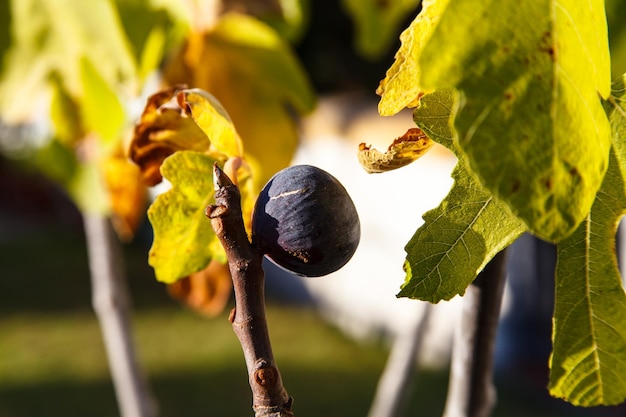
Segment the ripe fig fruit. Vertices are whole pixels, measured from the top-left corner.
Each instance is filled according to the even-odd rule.
[[[271,178],[261,192],[254,208],[252,224],[252,243],[277,264],[290,271],[302,276],[315,277],[326,275],[339,269],[347,263],[353,255],[360,241],[360,223],[354,203],[341,183],[326,171],[310,165],[298,165],[283,169]]]

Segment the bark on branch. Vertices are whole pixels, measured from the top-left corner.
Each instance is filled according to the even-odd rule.
[[[281,376],[273,356],[265,314],[264,285],[264,273],[262,267],[263,254],[250,244],[243,222],[239,189],[216,164],[214,170],[215,194],[216,204],[207,207],[206,214],[211,220],[212,226],[223,246],[227,255],[232,278],[236,305],[229,317],[236,335],[242,347],[248,371],[249,381],[253,396],[253,407],[256,417],[290,417],[294,415],[291,409],[292,400],[283,386]]]

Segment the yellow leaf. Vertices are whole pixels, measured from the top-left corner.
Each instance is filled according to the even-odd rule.
[[[147,193],[146,187],[142,180],[140,171],[136,165],[132,164],[120,150],[107,157],[101,165],[111,204],[111,213],[113,225],[120,239],[124,241],[130,241],[133,237],[135,233],[146,213]]]
[[[197,89],[182,90],[183,104],[181,107],[188,108],[195,122],[210,139],[211,150],[225,155],[229,157],[240,156],[243,154],[243,146],[230,117],[220,102],[213,96],[205,91]]]
[[[172,84],[184,83],[203,89],[215,96],[228,112],[243,142],[246,158],[250,162],[256,162],[263,171],[257,171],[255,166],[255,182],[262,185],[276,172],[289,164],[297,146],[298,137],[296,113],[304,114],[314,109],[315,99],[309,81],[291,49],[270,27],[251,17],[228,13],[207,33],[192,33],[178,56],[171,60],[165,71],[165,78]]]
[[[178,150],[190,150],[209,154],[220,161],[224,161],[230,157],[240,157],[243,153],[243,145],[229,115],[221,104],[214,96],[200,89],[186,89],[182,84],[161,91],[149,97],[140,121],[135,129],[129,152],[131,158],[141,169],[148,185],[154,185],[161,181],[160,167],[164,159]]]
[[[420,77],[419,58],[423,48],[430,38],[438,23],[439,17],[448,5],[449,0],[424,0],[422,4],[422,10],[410,25],[400,36],[401,45],[395,56],[395,61],[387,72],[385,77],[381,82],[376,92],[381,98],[378,108],[380,114],[384,116],[394,115],[406,107],[412,108],[417,106],[420,95],[433,91],[426,91],[417,83]]]
[[[134,136],[130,145],[129,156],[139,167],[142,173],[144,181],[150,186],[158,184],[162,179],[160,167],[165,158],[178,150],[192,150],[202,152],[209,150],[210,140],[189,114],[186,107],[179,101],[185,97],[178,94],[183,90],[185,86],[175,86],[150,96],[140,120],[135,129]]]
[[[411,128],[402,136],[394,140],[385,153],[381,152],[363,143],[359,145],[358,159],[363,168],[369,173],[380,173],[396,169],[407,165],[424,155],[431,147],[434,143],[418,128]]]

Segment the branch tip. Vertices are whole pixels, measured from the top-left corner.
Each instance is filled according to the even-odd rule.
[[[234,185],[230,178],[226,174],[219,166],[217,162],[215,162],[213,171],[214,187],[215,191],[225,187]]]

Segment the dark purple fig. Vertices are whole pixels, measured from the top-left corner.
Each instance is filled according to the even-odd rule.
[[[324,170],[308,165],[298,165],[284,169],[271,178],[261,192],[255,206],[252,223],[252,243],[277,264],[290,271],[303,276],[314,277],[326,275],[339,269],[347,263],[354,254],[360,239],[360,223],[356,209],[348,193],[339,181]]]

